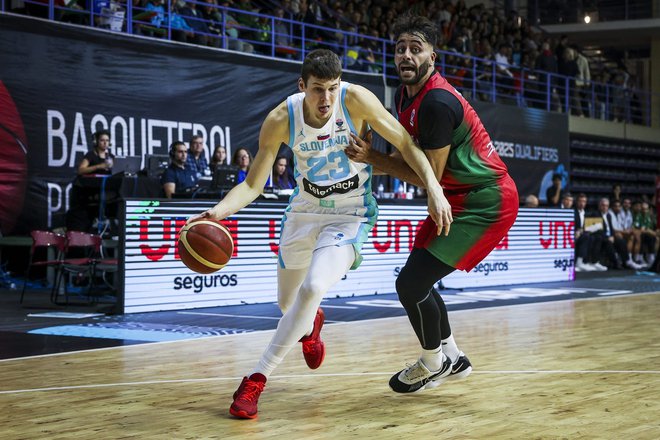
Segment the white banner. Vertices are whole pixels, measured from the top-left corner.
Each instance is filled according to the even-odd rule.
[[[193,308],[276,301],[276,266],[281,217],[286,204],[282,202],[256,202],[225,221],[235,240],[235,252],[229,264],[217,273],[202,275],[191,271],[180,261],[176,247],[177,232],[189,216],[211,207],[215,203],[201,200],[149,201],[128,200],[126,204],[124,307],[124,313]],[[573,211],[554,209],[521,209],[517,220],[510,232],[495,250],[471,272],[455,272],[443,280],[444,286],[450,288],[479,287],[522,283],[570,280],[574,277]],[[349,272],[345,278],[327,293],[326,297],[395,293],[395,280],[412,247],[412,241],[417,229],[426,216],[425,205],[381,204],[378,221],[363,249],[364,260],[359,269]]]

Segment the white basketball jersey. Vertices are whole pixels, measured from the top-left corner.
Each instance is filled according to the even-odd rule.
[[[371,198],[371,165],[351,161],[344,152],[350,141],[350,132],[357,133],[353,123],[345,105],[345,96],[350,83],[340,82],[340,97],[336,100],[331,116],[322,128],[313,128],[305,123],[303,112],[304,93],[298,93],[287,97],[290,132],[289,145],[294,154],[294,175],[298,185],[292,199],[299,195],[308,200],[312,197],[319,200],[319,206],[334,207],[340,203],[344,206],[353,199],[356,205],[365,205],[366,197]]]

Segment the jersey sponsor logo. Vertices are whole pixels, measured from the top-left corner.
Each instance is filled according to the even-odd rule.
[[[359,184],[359,176],[356,174],[350,178],[333,184],[328,186],[318,185],[312,183],[307,178],[303,178],[303,187],[306,192],[318,198],[323,198],[331,194],[345,194],[358,188]]]
[[[301,142],[298,147],[301,152],[319,151],[323,151],[336,145],[348,145],[349,143],[348,137],[345,133],[341,135],[338,135],[331,139],[329,135],[318,136],[318,141],[305,142]]]

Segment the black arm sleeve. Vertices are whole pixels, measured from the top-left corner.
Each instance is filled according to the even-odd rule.
[[[421,148],[430,150],[442,148],[452,143],[453,131],[462,123],[464,116],[463,108],[458,98],[448,91],[443,89],[435,89],[428,92],[424,97],[420,107],[418,125],[419,123],[419,142]]]

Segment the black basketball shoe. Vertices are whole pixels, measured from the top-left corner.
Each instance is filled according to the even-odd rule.
[[[470,375],[472,371],[472,366],[469,360],[466,355],[462,352],[460,352],[458,357],[455,362],[451,366],[451,372],[447,375],[443,377],[433,380],[432,383],[427,384],[426,389],[434,388],[449,380],[458,380],[463,379]]]
[[[451,373],[451,362],[448,357],[444,356],[444,360],[441,368],[437,371],[430,371],[424,364],[421,359],[417,360],[413,365],[409,365],[406,369],[402,370],[391,377],[389,385],[392,390],[399,393],[414,393],[424,390],[427,386],[431,382],[445,377]]]

